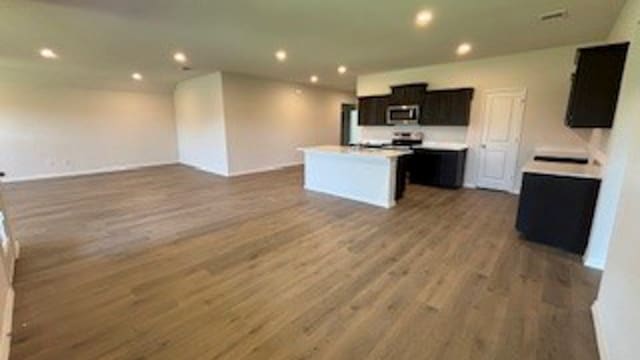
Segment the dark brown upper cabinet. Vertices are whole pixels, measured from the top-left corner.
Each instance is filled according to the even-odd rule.
[[[424,100],[420,120],[420,124],[430,126],[469,126],[471,104],[474,92],[474,88],[462,88],[460,89],[450,89],[444,90],[428,91]]]
[[[390,97],[391,96],[386,95],[382,96],[371,96],[358,98],[358,124],[361,126],[386,126],[386,115]]]
[[[389,105],[418,105],[423,103],[425,98],[428,85],[427,83],[414,83],[410,84],[395,86],[391,86],[392,92],[389,99]]]
[[[576,58],[577,68],[572,77],[572,85],[565,123],[572,128],[612,128],[620,89],[629,43],[609,45],[579,49]]]

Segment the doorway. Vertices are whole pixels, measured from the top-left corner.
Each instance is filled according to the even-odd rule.
[[[10,337],[12,322],[12,315],[14,303],[14,291],[12,285],[15,261],[18,255],[18,251],[19,247],[12,236],[2,196],[2,181],[0,181],[0,242],[2,245],[0,247],[0,358],[5,359],[9,357]]]
[[[515,188],[515,184],[519,147],[526,100],[526,89],[501,89],[499,90],[492,90],[485,93],[485,109],[482,139],[479,151],[479,162],[477,178],[477,186],[481,188],[504,191],[513,192]]]
[[[351,141],[351,123],[352,113],[357,107],[353,104],[342,104],[341,111],[341,127],[340,144],[343,146],[348,146]]]

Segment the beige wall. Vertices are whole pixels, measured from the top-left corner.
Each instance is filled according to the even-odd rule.
[[[122,169],[122,168],[173,162],[177,161],[173,108],[170,95],[62,88],[21,86],[13,85],[0,85],[0,169],[8,174],[8,180],[18,180]]]
[[[616,215],[616,211],[620,195],[624,162],[620,159],[625,155],[620,153],[624,148],[619,146],[614,150],[612,142],[613,132],[609,130],[594,130],[594,139],[591,143],[596,145],[599,150],[606,154],[608,167],[605,178],[601,187],[600,194],[592,228],[589,247],[585,256],[586,263],[595,268],[603,269],[607,258],[607,253]],[[625,5],[609,36],[611,42],[631,41],[635,34],[634,32],[640,18],[640,0],[629,0]],[[632,59],[627,58],[625,73],[631,71]],[[621,93],[617,112],[622,111],[623,107]],[[618,124],[618,112],[614,121],[614,129]],[[625,134],[618,133],[618,137]]]
[[[610,140],[610,161],[605,174],[595,220],[600,225],[613,225],[610,232],[603,231],[605,241],[601,246],[608,254],[597,302],[594,308],[594,318],[597,324],[599,345],[603,360],[620,360],[635,359],[640,356],[640,344],[637,339],[640,332],[640,263],[638,259],[640,248],[638,217],[640,213],[640,29],[638,23],[640,18],[640,0],[629,0],[621,17],[621,24],[613,29],[626,29],[627,35],[633,39],[629,55],[616,117]]]
[[[634,0],[626,0],[625,6],[620,13],[620,14],[609,35],[609,41],[614,42],[630,41],[632,39],[638,24],[638,20],[640,17],[640,1]]]
[[[348,93],[237,74],[223,73],[224,107],[228,149],[229,153],[229,168],[232,175],[265,170],[275,167],[301,163],[303,157],[297,148],[304,146],[323,144],[338,144],[340,137],[340,115],[342,103],[355,103],[354,95]],[[302,94],[296,94],[296,89],[302,89]]]
[[[222,87],[222,73],[216,73],[181,82],[177,85],[174,95],[175,117],[179,158],[182,163],[218,174],[225,175],[229,173]]]
[[[630,41],[637,23],[637,19],[640,14],[640,2],[628,0],[611,30],[607,40],[610,43],[617,43]],[[608,162],[609,145],[611,130],[607,129],[595,129],[590,140],[590,147],[594,157],[604,163]]]
[[[477,91],[472,105],[470,127],[451,128],[423,127],[427,139],[442,141],[467,141],[471,146],[466,175],[466,182],[471,185],[475,183],[476,161],[476,148],[481,140],[484,99],[484,92],[488,90],[507,88],[523,88],[527,90],[527,100],[518,165],[520,169],[532,156],[534,149],[538,146],[549,146],[561,148],[585,150],[590,131],[574,131],[563,125],[570,88],[570,75],[573,71],[576,46],[568,46],[481,60],[454,63],[401,70],[358,77],[357,90],[358,96],[388,93],[391,85],[421,81],[428,82],[430,89],[438,89],[464,87],[473,87]],[[372,128],[363,130],[363,138],[378,137],[381,133],[393,131],[388,128]],[[519,177],[515,183],[521,183]]]

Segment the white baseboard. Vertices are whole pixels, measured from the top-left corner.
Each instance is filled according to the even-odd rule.
[[[583,264],[588,267],[599,270],[604,270],[605,266],[606,260],[602,259],[597,259],[585,257],[584,259],[583,257]]]
[[[598,301],[596,300],[593,304],[591,309],[595,332],[597,345],[599,354],[601,360],[609,360],[608,350],[604,339],[604,335],[602,332],[602,327],[601,314]]]
[[[11,340],[12,325],[13,321],[14,296],[14,292],[12,288],[9,288],[6,296],[4,309],[2,309],[3,313],[3,321],[1,325],[2,329],[0,335],[0,360],[7,360],[9,359]]]
[[[464,183],[463,186],[464,188],[471,189],[478,189],[477,185],[473,183]],[[505,192],[516,195],[518,195],[520,194],[520,190],[518,189],[513,189],[509,190],[505,190]],[[495,190],[498,191],[502,191],[500,190]]]
[[[239,171],[230,173],[229,176],[233,177],[258,173],[280,170],[287,167],[299,166],[303,165],[303,162],[293,162],[289,163],[279,164],[278,165],[252,169]]]
[[[222,172],[213,170],[200,166],[183,162],[178,162],[182,165],[204,172],[211,174],[225,177],[229,177],[230,176],[228,172]]]
[[[220,176],[229,177],[234,177],[253,174],[266,172],[280,170],[287,167],[298,166],[303,165],[303,162],[295,162],[280,164],[274,166],[270,166],[239,171],[231,172],[223,172],[215,171],[210,169],[195,165],[182,162],[180,163],[198,170]]]
[[[230,177],[252,174],[277,170],[288,167],[299,166],[303,164],[302,162],[296,162],[280,164],[279,165],[257,168],[229,173],[223,173],[177,161],[172,161],[168,162],[159,162],[139,164],[106,167],[88,170],[64,172],[60,173],[44,174],[20,177],[5,177],[6,183],[15,183],[29,181],[50,179],[100,174],[125,171],[157,166],[180,164],[191,167],[206,172],[221,176]]]
[[[20,177],[10,177],[5,178],[7,183],[14,183],[28,181],[49,179],[80,176],[87,175],[92,175],[115,172],[124,171],[156,166],[169,165],[179,163],[176,161],[172,161],[168,162],[155,162],[139,164],[111,166],[87,170],[83,170],[48,174],[43,174]]]

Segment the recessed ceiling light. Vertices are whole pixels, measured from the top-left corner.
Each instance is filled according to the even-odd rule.
[[[173,56],[174,60],[179,63],[186,63],[188,59],[187,60],[187,56],[184,53],[180,52],[176,52]]]
[[[423,27],[427,25],[432,21],[433,17],[433,16],[432,12],[425,10],[418,12],[416,16],[415,21],[416,26],[421,27]]]
[[[132,79],[133,79],[137,81],[141,81],[143,78],[143,76],[141,74],[136,72],[131,75]]]
[[[345,74],[347,71],[347,67],[343,65],[339,66],[337,70],[339,74]]]
[[[49,59],[57,59],[58,57],[58,55],[52,50],[48,48],[44,48],[39,51],[39,52],[42,57]]]
[[[275,54],[276,59],[281,62],[283,62],[287,59],[287,55],[286,51],[282,50],[278,50]]]
[[[471,52],[472,48],[472,46],[468,43],[464,43],[460,45],[459,45],[457,49],[457,54],[460,55],[465,55]]]
[[[313,83],[317,83],[319,81],[319,77],[315,75],[313,75],[310,77],[310,81]]]

